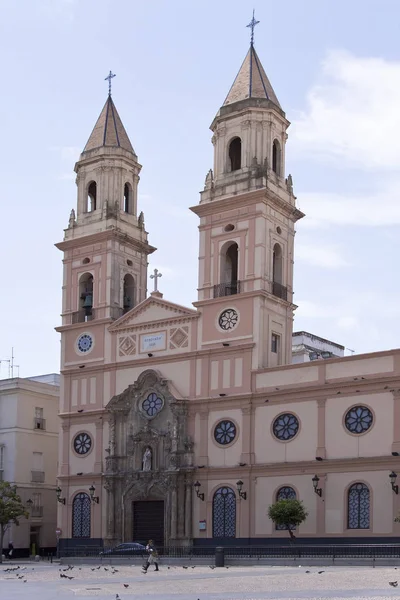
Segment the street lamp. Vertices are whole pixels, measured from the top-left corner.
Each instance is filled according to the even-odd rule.
[[[197,497],[201,500],[204,501],[204,493],[199,493],[199,488],[200,490],[201,485],[199,481],[197,481],[194,483],[194,487],[196,492]]]
[[[33,503],[32,499],[29,498],[26,502],[26,504],[29,511],[32,507]]]
[[[58,486],[55,491],[56,491],[57,501],[60,503],[65,505],[65,498],[62,498],[61,495],[62,491],[60,487]]]
[[[318,484],[320,479],[316,474],[312,479],[314,490],[315,493],[321,497],[322,495],[322,488],[318,488]]]
[[[399,491],[399,487],[400,486],[396,485],[397,474],[396,473],[392,471],[389,476],[390,481],[393,492],[397,495]]]
[[[239,496],[245,500],[246,500],[247,496],[247,492],[242,492],[243,486],[243,482],[240,480],[236,483]]]
[[[99,502],[99,498],[97,495],[96,497],[94,496],[95,492],[95,487],[93,483],[92,485],[89,489],[90,497],[92,501],[98,504]]]

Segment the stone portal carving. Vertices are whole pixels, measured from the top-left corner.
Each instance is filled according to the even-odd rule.
[[[132,503],[139,500],[163,500],[165,516],[164,543],[188,545],[192,540],[192,496],[193,442],[187,432],[187,420],[188,412],[187,401],[176,398],[170,392],[167,380],[156,370],[146,370],[139,377],[137,381],[111,400],[107,406],[110,431],[109,453],[106,459],[105,486],[108,493],[107,512],[107,532],[106,539],[110,544],[131,541],[134,528]]]

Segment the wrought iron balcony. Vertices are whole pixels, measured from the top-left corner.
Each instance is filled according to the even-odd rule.
[[[43,515],[43,507],[41,506],[33,506],[30,510],[31,516],[34,517],[42,517]]]
[[[84,308],[80,310],[72,313],[72,324],[87,322],[95,319],[95,310],[91,308],[90,314],[87,314],[87,312]]]
[[[272,287],[272,291],[273,295],[286,301],[287,301],[287,287],[277,282],[273,282]]]
[[[234,281],[227,283],[221,283],[214,286],[214,298],[222,297],[227,296],[239,294],[241,290],[241,281]]]
[[[31,482],[36,483],[44,483],[45,479],[45,475],[44,471],[31,470]]]
[[[34,429],[43,430],[47,429],[46,428],[46,420],[43,418],[35,417],[34,420]]]

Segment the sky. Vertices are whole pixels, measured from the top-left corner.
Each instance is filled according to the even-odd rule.
[[[12,347],[21,377],[59,371],[60,340],[53,328],[60,324],[62,268],[62,254],[53,245],[62,240],[71,209],[76,205],[75,165],[107,97],[106,76],[110,69],[117,75],[113,82],[113,98],[142,166],[138,210],[143,210],[150,243],[159,249],[151,256],[149,272],[156,267],[163,273],[159,286],[166,299],[190,306],[197,296],[198,221],[188,208],[198,203],[206,174],[213,162],[210,125],[232,83],[249,46],[249,23],[253,8],[260,23],[255,29],[255,47],[290,123],[286,154],[286,174],[292,173],[297,205],[307,216],[296,225],[294,297],[296,305],[294,331],[305,330],[334,341],[359,354],[399,347],[400,283],[398,276],[400,209],[400,2],[396,0],[251,0],[203,0],[199,2],[151,0],[0,0],[0,53],[2,57],[0,107],[0,361],[9,360]],[[0,362],[0,378],[8,376],[8,362]]]

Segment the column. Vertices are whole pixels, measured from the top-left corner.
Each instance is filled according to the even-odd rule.
[[[113,539],[115,535],[114,525],[115,521],[114,516],[114,485],[110,482],[105,483],[105,488],[107,492],[107,538]]]
[[[325,417],[326,407],[326,398],[317,400],[317,412],[318,410],[317,419],[317,443],[316,456],[325,459],[326,457],[326,440],[325,435],[326,421]]]
[[[240,462],[248,464],[254,464],[254,453],[251,452],[251,418],[252,408],[250,404],[241,408],[242,412],[242,433],[242,451],[241,455]]]
[[[171,540],[176,540],[177,536],[177,490],[175,485],[172,489],[171,494]]]
[[[200,410],[200,434],[199,451],[199,455],[197,461],[199,466],[208,466],[208,414],[209,414],[208,410]]]
[[[191,480],[186,480],[185,483],[186,488],[185,491],[185,536],[188,540],[192,538],[192,489],[193,485]]]
[[[96,428],[95,451],[95,462],[94,469],[95,473],[102,473],[103,469],[102,467],[103,447],[103,419],[98,419],[95,423]]]

